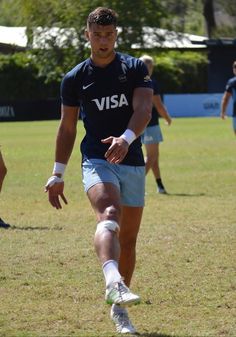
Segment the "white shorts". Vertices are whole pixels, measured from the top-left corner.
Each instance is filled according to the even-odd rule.
[[[103,183],[108,182],[113,184],[117,187],[120,192],[121,199],[122,205],[134,207],[144,207],[145,181],[145,166],[132,166],[116,164],[112,164],[105,160],[101,159],[88,159],[83,161],[82,166],[82,175],[85,193],[93,186],[99,183]]]
[[[163,141],[163,138],[160,126],[159,125],[156,125],[147,127],[146,128],[144,132],[141,136],[141,140],[143,144],[154,144],[159,143]]]

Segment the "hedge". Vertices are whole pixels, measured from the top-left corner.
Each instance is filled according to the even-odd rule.
[[[0,55],[0,100],[26,100],[54,98],[58,98],[59,94],[60,81],[57,79],[62,77],[64,70],[62,66],[58,63],[56,68],[55,79],[46,77],[46,75],[42,76],[42,65],[40,65],[36,55],[28,52],[20,52],[10,55]],[[207,92],[207,55],[203,52],[185,52],[175,51],[161,52],[160,51],[149,53],[155,60],[156,65],[153,76],[157,79],[164,93],[200,93]],[[137,57],[141,55],[140,51],[135,53]],[[72,63],[71,68],[75,65]]]
[[[33,61],[33,55],[27,52],[22,52],[11,55],[0,55],[0,100],[30,100],[39,99],[52,98],[56,97],[59,93],[59,83],[55,82],[46,83],[46,78],[39,75],[39,72],[34,59]]]

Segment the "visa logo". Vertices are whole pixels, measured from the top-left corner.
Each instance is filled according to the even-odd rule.
[[[91,100],[94,101],[99,111],[111,109],[124,106],[124,105],[129,106],[128,101],[124,93],[119,96],[119,95],[106,96],[108,97],[103,97],[100,99],[95,99]]]

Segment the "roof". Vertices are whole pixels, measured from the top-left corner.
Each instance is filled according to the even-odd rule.
[[[196,35],[180,33],[159,28],[143,27],[144,39],[144,46],[141,46],[146,49],[157,48],[172,48],[193,49],[206,48],[206,37]],[[75,46],[77,41],[75,28],[63,28],[55,27],[49,28],[37,27],[35,30],[35,35],[32,43],[33,48],[49,48],[50,44],[48,40],[52,39],[57,46],[62,47],[69,35],[71,37]],[[0,26],[0,45],[9,45],[27,48],[28,41],[26,31],[27,27],[12,27]],[[137,43],[138,44],[132,44],[132,49],[140,49],[141,45]]]
[[[26,27],[12,27],[0,26],[0,42],[1,44],[12,45],[21,47],[25,47],[27,46],[27,42]]]
[[[189,48],[193,49],[206,48],[204,42],[208,37],[176,32],[159,28],[147,27],[143,27],[144,39],[143,37],[144,43],[143,47],[148,49],[155,48],[171,48],[169,49],[176,48],[189,49]],[[140,49],[140,44],[132,44],[132,48],[136,49]]]

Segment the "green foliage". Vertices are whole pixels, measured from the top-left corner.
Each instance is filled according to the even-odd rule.
[[[87,47],[84,31],[88,14],[95,8],[99,6],[109,6],[119,13],[119,26],[123,29],[118,37],[119,51],[135,54],[131,47],[132,43],[143,44],[142,26],[173,28],[183,30],[187,27],[193,31],[196,27],[200,27],[202,23],[200,17],[193,14],[195,7],[199,13],[202,8],[201,0],[181,0],[177,3],[173,1],[147,0],[140,1],[96,0],[87,1],[61,0],[17,0],[9,2],[2,0],[0,6],[11,24],[17,11],[16,25],[26,25],[29,41],[29,51],[25,55],[21,54],[7,58],[2,57],[5,63],[1,65],[1,96],[13,98],[33,98],[58,95],[58,87],[62,77],[66,72],[89,55],[90,51]],[[154,74],[159,78],[165,92],[203,92],[207,90],[207,84],[206,57],[196,53],[174,53],[161,52],[158,56],[154,54],[158,65]],[[35,38],[42,43],[40,47],[35,48]],[[41,34],[35,27],[41,27],[46,30]],[[63,43],[58,46],[58,38],[63,37]],[[51,28],[63,29],[55,33]],[[178,21],[181,16],[184,20]]]
[[[163,5],[167,14],[167,17],[163,17],[161,21],[161,27],[167,29],[185,33],[200,35],[205,35],[205,24],[203,14],[203,0],[180,0],[176,2],[175,0],[169,0],[167,1],[163,1]]]
[[[142,45],[143,41],[143,37],[142,26],[159,26],[161,18],[167,16],[162,6],[158,0],[133,1],[103,0],[104,1],[94,0],[89,1],[85,0],[78,1],[70,0],[66,1],[62,0],[38,0],[37,2],[30,0],[22,0],[21,5],[18,9],[20,14],[21,21],[21,25],[26,25],[28,37],[30,42],[29,46],[33,46],[34,38],[40,37],[34,27],[46,27],[46,37],[47,51],[38,50],[34,55],[37,60],[38,67],[40,68],[40,74],[46,77],[48,82],[58,79],[64,71],[69,63],[73,65],[77,63],[79,59],[83,59],[88,56],[87,42],[84,35],[84,31],[88,14],[98,6],[105,6],[110,7],[117,11],[119,15],[119,26],[121,29],[118,39],[119,51],[131,52],[130,47],[134,41]],[[48,30],[54,27],[57,27],[66,30],[57,34],[63,34],[63,46],[64,50],[59,50],[57,40],[53,32]]]
[[[79,62],[82,61],[79,54],[76,54],[76,49],[53,49],[37,50],[33,52],[19,53],[10,56],[0,55],[0,99],[34,99],[57,98],[59,95],[59,88],[61,80],[65,73]],[[207,56],[198,52],[188,52],[168,51],[151,54],[155,58],[156,66],[153,74],[158,80],[164,93],[192,93],[207,92]],[[139,57],[141,53],[134,52],[135,56]],[[54,57],[53,52],[57,52],[57,58]],[[75,58],[75,63],[71,63],[72,58]],[[41,58],[41,62],[37,61]]]
[[[119,17],[118,24],[122,31],[118,39],[118,43],[121,50],[129,51],[131,44],[134,42],[143,44],[143,38],[142,27],[147,26],[156,27],[160,26],[161,18],[166,17],[167,15],[160,1],[155,0],[133,1],[103,0],[103,1],[96,0],[86,1],[88,0],[76,1],[70,0],[66,1],[62,0],[52,0],[33,2],[30,0],[23,0],[21,9],[22,21],[31,29],[38,26],[49,27],[65,27],[63,28],[73,27],[77,33],[78,45],[80,52],[84,51],[84,46],[85,40],[83,30],[86,25],[86,20],[89,13],[97,7],[102,6],[109,7],[117,11]]]
[[[154,69],[153,75],[160,83],[163,93],[200,93],[207,92],[207,67],[208,61],[207,56],[204,52],[174,51],[162,51],[158,52],[153,52],[149,54],[153,56],[156,66]]]
[[[0,25],[5,26],[16,26],[20,25],[19,10],[20,12],[21,4],[21,0],[0,0],[0,14],[1,12],[0,19]]]
[[[41,76],[38,71],[35,61],[30,53],[23,53],[16,53],[12,55],[8,56],[4,55],[0,55],[0,96],[1,100],[7,100],[36,99],[52,97],[56,96],[58,84],[53,82],[45,86],[45,82],[46,78]]]

